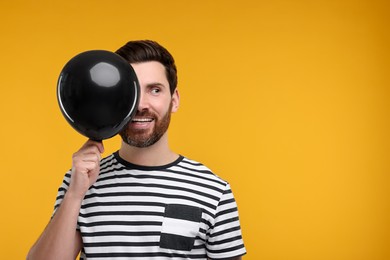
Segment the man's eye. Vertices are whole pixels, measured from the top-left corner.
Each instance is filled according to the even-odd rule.
[[[150,91],[154,94],[158,94],[161,90],[158,88],[154,88]]]

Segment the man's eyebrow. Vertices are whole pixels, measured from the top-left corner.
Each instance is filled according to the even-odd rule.
[[[149,83],[145,86],[150,87],[155,87],[156,86],[163,87],[165,87],[163,88],[168,87],[162,83],[158,82],[153,82]]]

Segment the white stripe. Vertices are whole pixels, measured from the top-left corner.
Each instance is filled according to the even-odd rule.
[[[185,220],[169,218],[165,217],[163,222],[162,233],[171,234],[189,237],[196,237],[197,234],[199,230],[199,227],[200,223],[198,222],[189,221]]]

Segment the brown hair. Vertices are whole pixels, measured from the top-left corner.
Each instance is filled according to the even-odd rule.
[[[122,57],[130,63],[136,63],[150,61],[156,61],[161,63],[165,67],[167,79],[169,83],[170,87],[170,93],[173,94],[177,86],[177,71],[174,59],[172,55],[162,46],[155,41],[147,40],[141,40],[137,41],[129,41],[115,52]]]

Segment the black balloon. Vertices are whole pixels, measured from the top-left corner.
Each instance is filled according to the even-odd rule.
[[[117,134],[131,119],[137,109],[139,98],[139,84],[135,72],[129,63],[121,57],[113,52],[101,50],[92,50],[78,54],[67,63],[62,70],[58,79],[57,92],[58,103],[63,114],[69,124],[81,134],[93,140],[101,140],[110,138]]]

